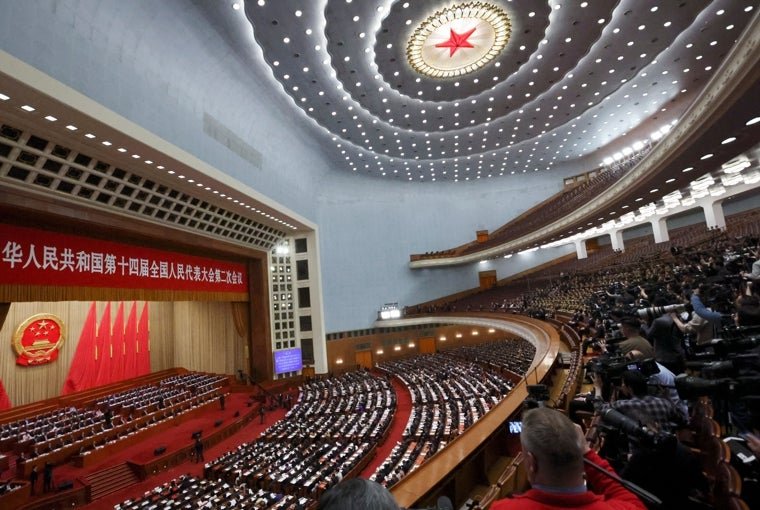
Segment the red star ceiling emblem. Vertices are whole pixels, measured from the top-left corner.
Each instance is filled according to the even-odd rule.
[[[450,51],[450,57],[454,57],[453,56],[459,48],[474,48],[473,44],[467,40],[473,33],[477,29],[474,27],[466,32],[460,34],[451,29],[450,30],[450,36],[449,40],[434,45],[439,48],[444,48],[448,47]]]

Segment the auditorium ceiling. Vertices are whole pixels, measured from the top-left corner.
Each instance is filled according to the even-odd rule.
[[[758,160],[760,137],[760,25],[756,0],[493,0],[486,2],[331,0],[197,0],[184,4],[188,9],[176,17],[177,27],[195,27],[192,38],[206,40],[205,26],[222,36],[226,57],[222,65],[240,64],[293,107],[294,119],[311,131],[334,172],[357,175],[373,185],[384,181],[426,185],[519,179],[532,175],[562,179],[579,172],[629,168],[627,180],[573,216],[536,235],[498,248],[493,256],[556,241],[641,211],[641,206],[658,207],[678,193],[693,204],[696,191],[720,194],[726,181],[756,189],[760,180]],[[288,233],[311,230],[312,226],[247,189],[240,189],[201,170],[163,156],[149,146],[127,139],[106,123],[85,117],[5,76],[0,69],[0,113],[11,122],[8,162],[0,167],[0,180],[21,191],[64,192],[71,200],[242,245],[270,249]],[[46,165],[48,148],[58,145],[99,159],[99,165]],[[149,3],[121,4],[135,24],[148,23]],[[49,118],[51,111],[81,127],[77,130],[59,129]],[[249,104],[234,104],[244,114],[256,115],[256,98]],[[55,141],[42,148],[29,147],[38,138]],[[107,179],[92,176],[100,167],[108,167]],[[78,20],[90,11],[81,3]],[[136,160],[150,166],[134,171]],[[134,51],[124,37],[125,52]],[[31,150],[35,161],[23,160]],[[153,172],[166,166],[167,175]],[[234,100],[219,96],[220,104]],[[38,111],[23,110],[32,103]]]
[[[588,0],[458,2],[454,1],[286,0],[229,0],[231,9],[247,17],[268,67],[284,93],[313,121],[315,129],[328,131],[343,171],[385,179],[420,182],[490,179],[557,170],[579,159],[587,170],[641,156],[670,131],[715,75],[758,9],[753,0]],[[735,119],[738,130],[750,119]],[[738,154],[726,152],[724,162]]]

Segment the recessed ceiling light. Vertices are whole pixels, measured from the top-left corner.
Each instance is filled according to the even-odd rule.
[[[4,94],[0,93],[0,100],[1,100],[5,101],[10,99],[10,97]]]
[[[76,131],[78,128],[75,126],[70,124],[66,126],[66,130],[67,129],[71,131]]]
[[[736,140],[736,137],[729,137],[721,142],[721,144],[727,144],[732,142]]]
[[[45,115],[45,119],[49,121],[54,122],[58,120],[57,118],[51,115],[47,115],[46,117]]]
[[[745,124],[746,125],[748,126],[753,125],[759,122],[760,122],[760,117],[754,117]]]
[[[24,105],[20,107],[22,108],[20,109],[26,110],[24,111],[30,112],[35,111],[35,108],[29,105]]]
[[[86,133],[85,136],[86,137],[90,139],[93,139],[97,137],[94,134],[90,133]]]

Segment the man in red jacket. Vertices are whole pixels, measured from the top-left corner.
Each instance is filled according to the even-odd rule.
[[[632,493],[617,482],[590,466],[584,469],[583,457],[611,472],[610,464],[590,449],[580,428],[559,411],[547,408],[535,408],[524,413],[521,440],[524,457],[524,464],[531,487],[528,491],[497,501],[491,506],[491,510],[534,510],[570,508],[578,510],[646,510],[645,505]]]

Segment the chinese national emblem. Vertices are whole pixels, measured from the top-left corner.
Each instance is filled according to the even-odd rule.
[[[17,328],[13,338],[14,349],[18,355],[16,363],[23,366],[35,365],[52,362],[57,359],[59,349],[64,342],[65,330],[62,320],[53,314],[37,314],[30,317]]]

